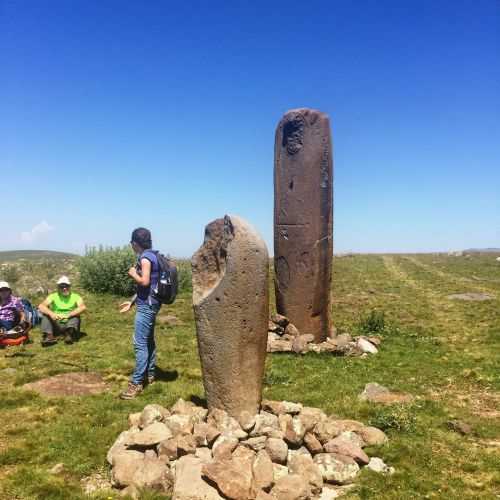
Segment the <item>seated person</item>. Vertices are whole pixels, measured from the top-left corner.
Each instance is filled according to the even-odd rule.
[[[57,335],[64,335],[65,343],[70,344],[77,338],[80,328],[80,315],[87,309],[81,296],[71,291],[71,282],[67,276],[63,276],[57,281],[58,291],[50,294],[39,306],[39,310],[42,314],[41,331],[42,329],[42,346],[47,346],[55,344]]]
[[[21,323],[25,321],[24,308],[21,299],[13,295],[9,283],[0,280],[0,333],[5,333]]]

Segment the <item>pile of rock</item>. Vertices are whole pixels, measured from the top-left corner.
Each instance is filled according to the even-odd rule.
[[[129,495],[137,496],[139,488],[150,488],[173,495],[173,500],[218,499],[298,500],[335,498],[345,490],[364,466],[380,472],[392,472],[380,458],[369,458],[363,450],[365,446],[385,444],[387,437],[380,429],[363,425],[358,421],[335,419],[326,415],[322,410],[284,401],[264,401],[260,412],[256,415],[243,412],[238,420],[219,409],[211,411],[180,399],[170,410],[155,404],[147,405],[143,411],[129,416],[129,430],[122,432],[107,454],[107,460],[111,464],[113,485]]]
[[[313,334],[301,334],[297,328],[291,323],[287,317],[279,314],[273,314],[269,322],[268,333],[267,352],[293,352],[299,354],[304,354],[308,352],[312,352],[319,353],[326,352],[341,356],[361,356],[369,354],[376,354],[381,341],[380,337],[374,336],[362,336],[354,337],[345,333],[327,338],[324,342],[315,343]]]

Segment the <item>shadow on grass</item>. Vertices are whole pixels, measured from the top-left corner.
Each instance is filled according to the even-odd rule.
[[[164,370],[157,366],[155,370],[155,377],[156,381],[163,382],[172,382],[178,379],[179,375],[177,370],[171,370],[173,371],[165,370]]]

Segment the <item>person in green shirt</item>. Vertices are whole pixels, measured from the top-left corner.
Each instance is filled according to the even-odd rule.
[[[57,281],[58,291],[50,294],[39,306],[39,311],[43,314],[41,326],[42,334],[42,346],[46,347],[55,344],[57,335],[64,335],[64,342],[71,345],[79,333],[80,327],[80,315],[87,309],[81,296],[71,291],[71,282],[67,276],[63,276]]]

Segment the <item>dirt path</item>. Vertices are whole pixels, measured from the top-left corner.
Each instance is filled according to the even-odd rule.
[[[455,275],[451,273],[447,273],[428,264],[424,263],[415,257],[409,256],[404,258],[423,270],[448,282],[454,284],[464,284],[468,291],[493,294],[497,291],[495,288],[489,287],[482,285],[470,278]]]

